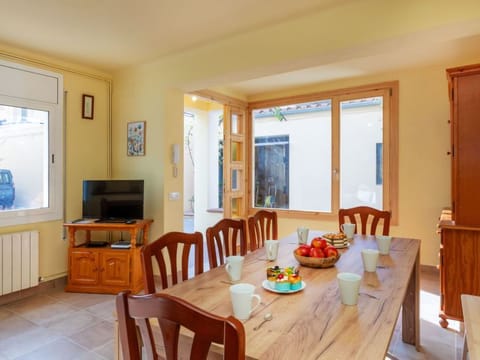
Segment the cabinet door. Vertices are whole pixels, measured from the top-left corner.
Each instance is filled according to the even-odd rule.
[[[109,286],[123,286],[128,287],[130,283],[130,252],[122,250],[116,250],[114,251],[106,251],[102,253],[100,263],[101,277],[101,281],[102,285]]]
[[[453,318],[459,319],[463,319],[461,299],[461,294],[480,295],[480,231],[459,230],[451,229],[442,229],[443,257],[442,264],[444,269],[441,273],[443,277],[442,281],[444,293],[443,305],[445,314]]]
[[[480,202],[480,164],[478,155],[480,152],[480,126],[478,114],[480,113],[480,73],[464,76],[458,76],[455,80],[454,94],[453,123],[453,140],[454,144],[453,161],[453,191],[454,219],[457,225],[480,226],[480,218],[478,215],[478,205]]]
[[[97,285],[99,281],[98,256],[98,252],[93,252],[86,250],[72,250],[70,254],[70,283],[77,285]]]

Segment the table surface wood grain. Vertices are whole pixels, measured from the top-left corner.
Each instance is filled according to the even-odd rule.
[[[297,245],[297,235],[293,234],[280,240],[279,254],[276,261],[266,261],[264,247],[248,254],[245,258],[241,282],[254,284],[263,302],[244,324],[246,332],[246,356],[251,359],[384,359],[403,303],[403,340],[419,348],[419,272],[419,262],[420,240],[407,238],[393,238],[390,255],[380,255],[378,267],[375,273],[364,272],[361,257],[362,248],[377,248],[374,236],[355,236],[348,248],[341,250],[341,257],[333,268],[311,268],[300,266],[292,254]],[[210,312],[223,316],[231,315],[232,311],[227,272],[221,266],[163,291],[180,297]],[[306,284],[305,290],[290,294],[278,294],[264,289],[261,284],[266,278],[266,268],[274,265],[285,266],[299,266],[301,275]],[[356,306],[341,305],[339,289],[336,276],[339,272],[352,272],[362,275],[359,300]],[[272,313],[274,319],[267,322],[257,331],[252,329],[262,321],[265,313]],[[309,240],[323,232],[310,231]]]

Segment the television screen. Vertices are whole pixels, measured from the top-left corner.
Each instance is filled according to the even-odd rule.
[[[87,218],[119,220],[138,219],[143,219],[144,193],[144,180],[83,180],[83,187],[82,217]]]

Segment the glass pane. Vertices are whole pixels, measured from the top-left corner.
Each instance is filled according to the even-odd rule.
[[[327,212],[331,211],[331,187],[332,179],[331,160],[332,156],[331,149],[332,126],[331,115],[331,100],[323,100],[314,102],[304,103],[272,108],[259,109],[253,112],[255,145],[254,154],[254,206],[310,211],[318,211]]]
[[[233,141],[231,143],[231,161],[242,161],[242,143],[241,143]]]
[[[241,199],[236,198],[232,198],[231,201],[231,212],[232,218],[235,218],[240,217],[241,213]]]
[[[44,111],[8,106],[0,105],[0,211],[47,208],[49,204],[48,195],[48,127],[49,115],[48,111]]]
[[[234,134],[238,134],[239,132],[239,120],[238,115],[233,113],[231,117],[231,133]]]
[[[242,171],[237,169],[233,169],[232,171],[231,178],[231,191],[238,191],[242,190],[241,183],[242,185],[243,177],[243,173]]]
[[[379,209],[383,208],[383,175],[382,171],[383,163],[383,97],[374,97],[340,102],[340,109],[340,203],[342,208],[347,208],[364,205]]]

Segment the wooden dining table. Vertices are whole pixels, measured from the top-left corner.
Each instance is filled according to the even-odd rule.
[[[261,296],[261,304],[244,323],[246,334],[246,357],[250,359],[385,359],[399,315],[402,310],[402,340],[419,348],[419,266],[420,240],[393,237],[389,255],[380,255],[376,272],[368,273],[363,271],[361,249],[377,247],[374,236],[355,236],[347,248],[339,250],[341,257],[332,268],[310,268],[299,265],[292,253],[298,246],[297,234],[280,239],[279,253],[276,261],[267,261],[264,248],[248,253],[245,257],[241,282],[255,285],[257,294]],[[163,292],[182,298],[207,311],[223,316],[233,314],[229,290],[230,286],[225,268],[221,266],[167,289]],[[281,294],[267,290],[262,285],[266,277],[266,268],[275,265],[282,267],[298,266],[305,285],[304,289],[295,293]],[[337,277],[339,272],[351,272],[362,276],[358,305],[348,306],[341,303]],[[261,323],[268,312],[274,316],[257,330],[253,328]],[[310,231],[309,239],[321,235],[322,231]]]

